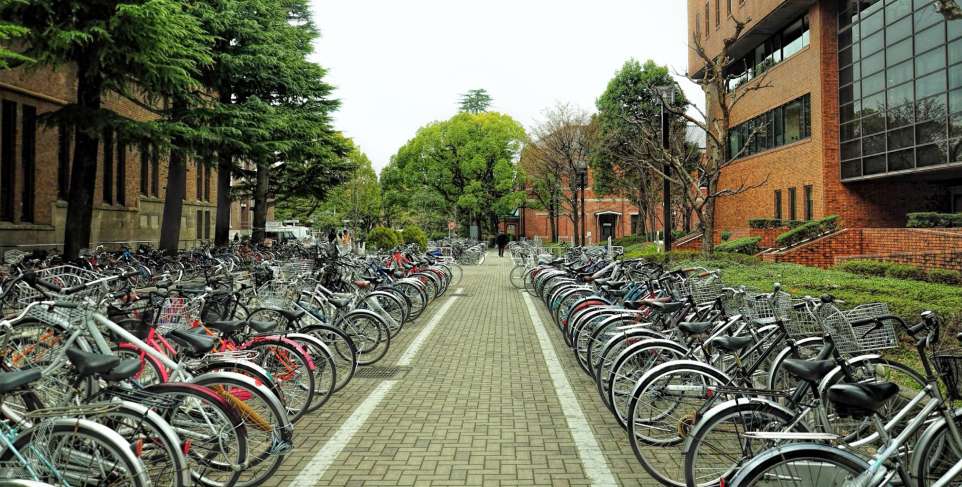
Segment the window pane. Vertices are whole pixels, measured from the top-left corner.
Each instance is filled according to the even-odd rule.
[[[851,30],[845,30],[847,31],[840,32],[838,36],[838,47],[843,48],[848,47],[852,42],[852,34]]]
[[[884,66],[884,56],[885,52],[884,51],[865,58],[862,62],[862,70],[863,76],[880,71]]]
[[[911,61],[907,61],[892,67],[888,68],[886,72],[887,76],[887,85],[890,87],[909,81],[913,78],[913,64]]]
[[[858,121],[846,124],[842,124],[840,127],[840,133],[841,141],[846,141],[851,140],[857,138],[861,136],[860,125]]]
[[[788,104],[785,108],[785,139],[786,143],[791,143],[803,139],[803,129],[804,123],[801,100],[797,100]]]
[[[916,148],[917,167],[922,167],[943,164],[947,162],[947,153],[944,146],[943,148],[937,144],[928,145]]]
[[[907,149],[897,152],[893,152],[888,155],[888,165],[890,171],[896,171],[910,169],[914,168],[914,149]]]
[[[903,126],[911,123],[915,120],[914,116],[915,104],[911,102],[909,103],[891,108],[887,109],[886,113],[888,128],[890,129]]]
[[[950,65],[962,62],[962,39],[951,42],[948,45],[948,62]]]
[[[914,97],[913,94],[913,87],[912,83],[905,83],[887,91],[887,106],[892,107],[898,107],[912,102]]]
[[[910,38],[902,41],[890,47],[886,50],[886,54],[888,66],[892,66],[896,64],[911,58],[913,53],[912,46],[912,39]]]
[[[875,114],[863,118],[862,121],[863,134],[868,135],[874,134],[883,131],[885,127],[885,118],[880,114]]]
[[[839,66],[846,66],[851,64],[853,59],[852,52],[852,48],[848,48],[840,51],[838,56],[839,58]]]
[[[774,118],[773,125],[773,129],[775,140],[775,145],[780,146],[785,144],[784,110],[783,107],[779,107],[774,110],[773,116]]]
[[[962,114],[956,113],[958,114],[951,115],[948,122],[949,136],[952,137],[957,137],[962,136]]]
[[[962,111],[962,90],[955,90],[949,93],[949,107],[950,113],[954,113]]]
[[[895,20],[912,12],[912,4],[911,0],[898,0],[885,6],[885,13],[888,24]]]
[[[941,25],[937,25],[917,34],[916,33],[915,46],[916,52],[924,52],[934,47],[945,44],[945,28]]]
[[[862,98],[862,103],[863,117],[872,114],[881,113],[885,108],[885,101],[886,95],[884,92]]]
[[[914,146],[914,127],[907,127],[900,129],[888,132],[888,150],[894,150]]]
[[[880,72],[876,74],[869,76],[862,80],[862,96],[869,95],[879,92],[884,88],[885,78],[885,72]]]
[[[861,176],[861,159],[855,159],[850,161],[843,161],[841,164],[841,170],[842,178],[850,178],[857,177]]]
[[[878,156],[868,157],[863,160],[863,175],[870,175],[883,173],[887,171],[886,156],[883,154]]]
[[[915,22],[915,31],[919,32],[926,28],[944,20],[941,14],[936,11],[931,2],[927,2],[930,4],[922,9],[915,12],[914,16]]]
[[[884,152],[886,149],[885,134],[879,134],[874,136],[866,137],[863,140],[863,155],[869,155],[876,154]]]
[[[851,66],[849,66],[840,70],[839,75],[839,85],[846,85],[852,82],[854,78],[853,77],[853,71]]]
[[[949,39],[954,39],[962,36],[962,20],[955,20],[947,22],[947,30]]]
[[[879,29],[883,26],[883,17],[881,11],[874,14],[865,18],[863,13],[863,19],[860,23],[861,27],[863,31],[864,35],[874,32]]]
[[[933,121],[924,122],[916,125],[916,140],[919,145],[941,140],[946,138],[946,124],[944,120],[935,120]]]
[[[862,39],[861,44],[861,50],[863,57],[874,53],[880,50],[884,47],[883,38],[884,40],[884,33],[880,31]]]
[[[912,21],[911,17],[907,17],[891,25],[886,28],[886,41],[887,45],[890,45],[908,37],[912,34]]]
[[[946,110],[946,106],[945,95],[943,94],[920,100],[916,102],[916,120],[921,121],[936,119],[944,119],[947,113]]]
[[[849,105],[845,105],[840,108],[840,115],[841,123],[844,123],[852,121],[855,118],[854,105],[850,104]]]
[[[915,60],[916,64],[916,76],[920,77],[937,69],[945,68],[945,48],[941,47],[917,56]]]
[[[841,88],[839,92],[839,104],[847,104],[853,101],[853,85],[848,85]]]
[[[861,155],[861,140],[856,140],[852,142],[841,144],[841,159],[846,160],[858,157]]]
[[[949,89],[951,90],[957,88],[962,87],[962,64],[948,68],[949,82]]]
[[[942,92],[946,90],[946,77],[944,71],[940,71],[918,79],[916,82],[916,97],[921,98],[938,93]]]

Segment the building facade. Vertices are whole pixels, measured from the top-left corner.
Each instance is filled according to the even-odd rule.
[[[962,212],[962,21],[946,21],[930,0],[688,0],[689,43],[703,45],[708,56],[716,57],[735,30],[735,18],[747,22],[743,33],[729,46],[729,94],[750,90],[732,109],[730,149],[742,155],[723,170],[720,187],[758,186],[751,190],[719,201],[715,216],[717,232],[730,231],[734,237],[749,234],[748,220],[755,218],[806,220],[839,214],[844,228],[905,227],[906,213],[920,211]],[[693,50],[689,59],[689,72],[697,76],[704,66]],[[718,103],[708,99],[709,110]]]
[[[59,249],[63,243],[73,144],[71,132],[38,122],[43,115],[73,102],[77,80],[72,66],[62,66],[57,69],[11,70],[0,71],[0,253],[11,247]],[[137,146],[119,139],[114,133],[107,132],[101,135],[92,221],[91,244],[158,243],[166,188],[167,166],[165,154],[156,147]],[[216,216],[216,170],[190,160],[187,169],[187,189],[181,229],[182,246],[187,247],[213,238],[213,227]],[[105,107],[133,120],[150,120],[154,115],[133,103],[118,97],[106,97]]]

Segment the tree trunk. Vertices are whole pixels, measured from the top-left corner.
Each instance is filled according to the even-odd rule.
[[[713,238],[714,224],[714,212],[715,198],[708,198],[703,206],[701,211],[697,213],[700,220],[700,226],[703,233],[702,238],[702,253],[706,256],[711,256],[714,251],[714,242]]]
[[[170,152],[168,167],[167,184],[161,228],[159,248],[169,255],[175,255],[179,249],[180,234],[183,209],[183,202],[186,195],[186,162],[183,152],[175,147]]]
[[[97,173],[97,161],[99,142],[99,133],[95,131],[88,133],[78,126],[75,131],[75,139],[74,158],[72,167],[65,228],[64,247],[64,259],[76,259],[81,249],[89,247],[91,238],[93,202]],[[101,95],[103,88],[103,80],[100,74],[92,71],[88,63],[80,62],[77,67],[78,84],[77,89],[77,104],[83,113],[94,113],[101,108]]]
[[[232,175],[232,155],[224,153],[219,156],[218,165],[217,190],[217,204],[215,230],[215,244],[218,246],[226,246],[229,242],[231,204],[230,191]]]
[[[252,242],[257,243],[262,243],[265,237],[268,208],[267,200],[269,188],[270,174],[270,163],[258,162],[256,170],[256,178],[254,194],[254,210],[252,226]]]
[[[635,230],[635,235],[639,237],[644,237],[645,235],[647,225],[645,220],[647,212],[644,210],[645,192],[643,183],[639,184],[638,201],[638,207],[639,211],[637,228]]]

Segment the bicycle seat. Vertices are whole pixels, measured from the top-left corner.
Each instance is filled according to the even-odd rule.
[[[353,295],[345,293],[335,293],[330,297],[330,301],[337,307],[343,307],[349,304],[353,300]]]
[[[254,320],[246,321],[247,326],[248,326],[253,330],[259,333],[264,333],[275,329],[278,325],[274,322]]]
[[[181,330],[172,330],[167,336],[180,345],[186,348],[186,355],[198,357],[203,356],[210,352],[214,347],[215,342],[213,337],[208,336]]]
[[[734,337],[730,336],[722,336],[710,340],[709,344],[714,347],[726,352],[734,354],[742,351],[749,347],[754,342],[754,338],[751,336]]]
[[[354,283],[353,284],[360,289],[366,289],[370,286],[370,282],[366,280],[356,280],[352,282]]]
[[[277,310],[275,310],[283,316],[286,320],[291,321],[296,321],[303,317],[307,312],[303,311]]]
[[[830,387],[828,393],[828,399],[835,405],[838,415],[842,417],[863,418],[871,415],[878,411],[889,400],[898,394],[899,386],[890,382],[880,382],[878,383],[852,384],[838,384]]]
[[[205,326],[209,328],[217,331],[226,336],[229,336],[234,334],[245,326],[244,321],[238,320],[221,320],[217,321],[213,321],[205,323]]]
[[[829,372],[835,368],[836,364],[834,360],[815,360],[793,359],[787,359],[783,361],[783,366],[786,372],[795,377],[811,382],[818,382]]]
[[[702,334],[714,327],[714,322],[683,322],[678,325],[678,329],[685,335],[695,335]]]
[[[125,360],[121,360],[119,364],[107,372],[100,374],[100,377],[109,382],[117,382],[129,379],[135,376],[141,369],[141,363],[139,359],[127,359]]]
[[[638,309],[642,306],[647,307],[659,312],[668,314],[673,313],[679,310],[684,306],[684,302],[677,301],[667,302],[649,299],[643,299],[631,302],[639,307]]]
[[[0,395],[8,393],[19,389],[24,386],[36,381],[40,379],[42,375],[42,369],[38,367],[30,369],[18,371],[0,373]]]
[[[109,371],[120,363],[120,358],[110,355],[84,352],[76,349],[70,348],[65,352],[72,365],[76,368],[77,372],[80,377],[87,377],[96,374],[101,374]]]

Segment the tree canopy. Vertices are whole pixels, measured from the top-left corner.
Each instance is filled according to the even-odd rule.
[[[472,113],[462,112],[445,121],[431,123],[418,131],[414,138],[400,148],[388,167],[382,173],[382,182],[388,214],[398,214],[396,208],[419,208],[432,207],[438,210],[440,216],[464,223],[476,223],[483,232],[493,233],[499,216],[513,212],[524,199],[524,192],[519,190],[520,175],[516,163],[525,139],[524,128],[509,116],[497,112]],[[433,230],[438,230],[424,224],[420,226]]]
[[[460,111],[475,114],[486,112],[492,104],[493,99],[485,89],[473,89],[462,95],[460,103]]]

